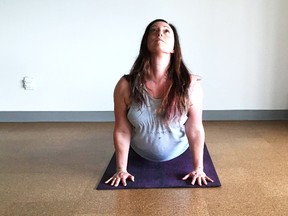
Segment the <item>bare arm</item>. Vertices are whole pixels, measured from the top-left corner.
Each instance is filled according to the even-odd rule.
[[[131,133],[131,126],[127,118],[127,112],[129,105],[129,86],[128,82],[124,79],[122,78],[117,84],[114,91],[114,107],[115,123],[113,135],[114,144],[116,155],[116,162],[117,170],[125,170],[125,172],[127,168],[128,150],[129,152]]]
[[[116,157],[116,165],[117,169],[115,175],[105,182],[107,183],[111,182],[111,185],[117,187],[121,181],[125,187],[126,185],[126,179],[129,178],[134,182],[134,176],[133,176],[127,172],[128,155],[130,146],[131,132],[131,125],[127,118],[127,112],[130,105],[130,100],[129,83],[122,77],[117,84],[114,91],[114,104],[115,124],[113,133],[113,137]]]
[[[186,133],[189,143],[190,149],[192,154],[194,169],[190,174],[186,175],[183,179],[185,180],[190,177],[192,177],[192,183],[193,185],[197,179],[199,185],[202,185],[202,181],[207,184],[206,180],[213,181],[208,177],[207,177],[203,170],[204,170],[203,161],[204,145],[205,137],[205,133],[202,121],[203,99],[203,93],[202,88],[200,82],[197,78],[193,77],[191,82],[190,91],[190,97],[191,105],[188,111],[188,119],[185,125]]]
[[[200,83],[200,81],[192,81],[192,83],[190,89],[190,99],[192,103],[188,111],[188,119],[185,126],[186,126],[186,135],[187,135],[191,151],[192,152],[194,168],[196,169],[201,168],[203,169],[203,150],[205,138],[205,134],[204,129],[202,122],[202,109],[203,92]]]

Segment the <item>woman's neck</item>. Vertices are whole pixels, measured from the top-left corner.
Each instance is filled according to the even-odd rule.
[[[169,55],[163,55],[161,56],[152,56],[150,60],[151,70],[150,76],[147,78],[149,79],[156,83],[157,83],[163,80],[163,78],[167,76],[167,72],[170,64],[170,60],[171,56]]]

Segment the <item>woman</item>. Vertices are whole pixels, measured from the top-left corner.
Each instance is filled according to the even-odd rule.
[[[190,147],[193,160],[194,169],[182,178],[185,180],[192,178],[191,185],[197,182],[200,186],[208,181],[214,182],[203,171],[204,129],[202,122],[202,90],[200,84],[200,80],[195,76],[190,74],[183,62],[177,31],[173,25],[160,18],[151,22],[147,27],[143,36],[139,54],[129,74],[122,77],[116,85],[114,93],[114,102],[115,124],[113,136],[116,156],[116,163],[117,169],[115,174],[105,182],[117,187],[121,182],[125,187],[128,180],[134,181],[134,176],[127,171],[128,153],[131,145],[133,150],[141,156],[149,160],[160,162],[170,160],[180,155]]]

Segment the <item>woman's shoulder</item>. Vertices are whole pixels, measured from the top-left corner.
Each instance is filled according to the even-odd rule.
[[[131,76],[129,74],[125,74],[121,77],[124,79],[128,82],[130,82]]]
[[[192,85],[199,84],[202,79],[199,75],[191,74],[190,75],[190,84]]]
[[[124,98],[124,100],[128,103],[130,96],[130,86],[129,82],[125,76],[125,75],[121,77],[117,83],[114,90],[114,97],[123,98]]]
[[[116,85],[115,90],[116,88],[119,92],[120,90],[122,91],[124,90],[125,91],[129,90],[129,86],[130,76],[128,75],[123,75],[119,80]]]
[[[197,100],[203,96],[203,92],[202,88],[201,83],[202,78],[200,76],[196,75],[191,75],[191,80],[189,90],[189,96],[191,100],[195,102],[195,100]]]

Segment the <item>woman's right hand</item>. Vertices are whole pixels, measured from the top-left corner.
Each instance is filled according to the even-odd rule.
[[[128,185],[127,184],[126,180],[130,179],[133,183],[134,181],[134,176],[129,173],[128,172],[124,170],[119,170],[121,171],[118,171],[110,178],[105,182],[106,184],[110,183],[111,186],[117,187],[120,183],[121,181],[123,185],[124,186]]]

